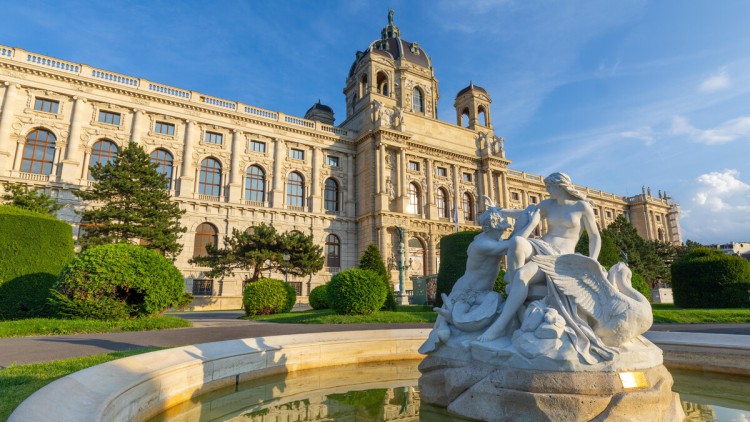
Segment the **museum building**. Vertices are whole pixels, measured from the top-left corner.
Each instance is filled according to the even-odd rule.
[[[379,38],[357,54],[345,80],[346,114],[343,122],[334,126],[334,110],[318,102],[302,118],[84,65],[0,45],[0,182],[23,183],[44,190],[66,206],[57,215],[72,224],[77,237],[81,221],[75,210],[87,206],[71,194],[92,185],[88,167],[111,160],[130,142],[141,145],[169,178],[171,198],[187,211],[181,222],[188,230],[181,238],[184,248],[175,263],[185,276],[186,290],[194,293],[196,309],[236,309],[241,302],[242,274],[219,280],[206,279],[203,268],[187,263],[191,257],[205,253],[205,244],[222,245],[222,239],[234,229],[246,230],[262,222],[273,226],[280,232],[295,230],[312,236],[324,248],[325,268],[309,278],[289,278],[304,302],[313,287],[326,283],[337,271],[353,267],[369,242],[377,244],[386,263],[394,264],[399,241],[395,227],[404,227],[409,278],[438,273],[440,237],[461,230],[479,230],[478,217],[485,208],[484,194],[504,208],[523,208],[547,198],[543,177],[508,168],[503,138],[494,133],[489,92],[472,83],[455,94],[455,123],[437,120],[438,84],[430,57],[418,43],[403,40],[391,17]],[[644,239],[681,243],[679,205],[660,192],[654,197],[649,189],[629,197],[578,186],[593,202],[599,227],[608,226],[618,215],[625,215]]]

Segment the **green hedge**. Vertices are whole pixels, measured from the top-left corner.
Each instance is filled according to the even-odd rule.
[[[475,231],[464,231],[444,236],[440,241],[440,264],[437,281],[436,306],[441,308],[442,304],[442,293],[449,294],[455,283],[464,273],[466,269],[467,253],[468,246],[479,232]]]
[[[311,307],[316,310],[329,308],[327,301],[327,285],[321,285],[312,289],[309,298],[309,302]]]
[[[55,283],[60,270],[74,257],[74,243],[72,237],[72,228],[68,223],[61,221],[50,215],[33,212],[9,206],[0,206],[0,319],[13,319],[52,316],[53,311],[47,304],[50,292]]]
[[[750,288],[750,263],[740,257],[725,254],[719,250],[707,248],[699,248],[677,259],[671,266],[673,294],[676,306],[684,308],[735,308],[748,306],[748,296],[747,292]]]
[[[152,315],[162,312],[168,307],[178,305],[184,297],[184,283],[182,275],[173,263],[154,251],[133,244],[110,244],[92,247],[83,251],[62,270],[56,288],[59,293],[55,298],[64,316],[93,319],[116,319]]]
[[[646,297],[651,302],[651,290],[647,283],[642,275],[638,273],[633,271],[632,274],[631,283],[632,287]]]
[[[340,272],[334,276],[328,284],[327,291],[327,302],[330,308],[339,314],[354,315],[369,315],[381,308],[386,300],[386,288],[382,281],[381,276],[373,271],[354,268]]]
[[[397,306],[394,295],[393,285],[391,282],[390,273],[386,268],[381,256],[378,248],[375,244],[371,243],[360,258],[357,268],[371,270],[377,273],[381,276],[383,282],[386,287],[386,299],[381,309],[382,310],[395,311],[397,310]]]
[[[292,312],[291,311],[296,303],[297,298],[296,291],[290,284],[285,282],[284,285],[285,287],[286,297],[285,305],[281,312],[284,313]]]
[[[290,302],[289,285],[283,281],[277,279],[267,278],[261,278],[253,282],[248,283],[244,289],[243,298],[243,303],[246,315],[265,315],[288,312],[294,306],[294,300],[289,307]],[[292,287],[292,291],[296,302],[296,294]]]

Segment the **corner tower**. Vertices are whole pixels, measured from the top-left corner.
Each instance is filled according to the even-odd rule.
[[[371,43],[365,51],[358,51],[349,71],[344,92],[346,99],[346,120],[351,119],[363,110],[367,110],[374,99],[389,107],[398,107],[404,111],[422,115],[433,119],[437,117],[437,102],[439,98],[438,85],[430,57],[417,43],[403,40],[399,29],[393,22],[393,9],[388,13],[388,23],[381,31],[381,37]]]
[[[457,125],[474,130],[479,126],[492,129],[492,124],[490,110],[491,99],[488,93],[485,89],[470,82],[471,84],[457,93],[454,105],[456,110],[457,121]]]

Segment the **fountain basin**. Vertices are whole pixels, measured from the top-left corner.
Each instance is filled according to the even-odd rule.
[[[416,352],[428,335],[430,329],[406,329],[306,334],[242,339],[174,348],[133,356],[93,367],[59,379],[38,391],[21,404],[8,421],[48,420],[51,414],[59,421],[145,420],[174,405],[219,388],[270,375],[291,372],[298,370],[367,362],[419,359],[424,357]],[[673,362],[683,368],[702,369],[709,367],[715,372],[750,375],[750,340],[747,336],[649,332],[644,335],[664,350],[664,363],[671,368]]]

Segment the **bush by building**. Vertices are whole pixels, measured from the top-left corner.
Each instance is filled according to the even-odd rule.
[[[74,243],[72,237],[72,229],[70,225],[47,214],[34,212],[10,206],[0,206],[0,320],[50,316],[53,312],[47,304],[51,289],[54,285],[61,270],[74,256]]]
[[[288,284],[281,280],[269,278],[261,278],[253,282],[248,283],[245,287],[243,295],[243,303],[246,315],[266,315],[287,312],[287,307],[290,311],[294,304],[294,301],[289,307],[290,297],[287,287],[291,287]]]
[[[393,286],[391,282],[390,275],[386,268],[379,251],[376,245],[371,243],[360,258],[357,268],[371,270],[377,273],[381,276],[383,282],[386,287],[386,299],[382,308],[384,310],[394,311],[398,308],[394,297]]]
[[[289,284],[285,282],[284,285],[285,286],[286,298],[285,305],[281,312],[286,313],[291,312],[291,311],[296,303],[297,298],[296,289]]]
[[[643,276],[638,273],[633,271],[632,274],[631,283],[632,287],[646,297],[651,302],[651,290],[645,280]]]
[[[327,285],[320,285],[312,289],[309,296],[309,302],[311,307],[316,310],[325,309],[329,308],[327,301]]]
[[[687,308],[728,308],[747,307],[747,292],[750,288],[750,263],[743,258],[726,254],[718,250],[707,248],[698,248],[676,259],[671,268],[673,293],[675,303],[678,307]]]
[[[334,276],[328,284],[327,291],[327,302],[330,308],[339,314],[356,315],[366,315],[371,314],[383,306],[386,296],[386,288],[382,282],[381,276],[373,271],[356,268],[340,272]]]
[[[472,231],[463,231],[442,237],[440,241],[440,254],[441,258],[437,281],[436,306],[441,308],[442,304],[442,294],[449,294],[454,284],[464,273],[466,269],[466,262],[468,258],[467,251],[469,245],[480,232]]]
[[[180,304],[184,297],[184,283],[182,275],[173,263],[158,253],[140,246],[128,244],[110,244],[90,247],[82,252],[63,268],[55,288],[58,293],[54,299],[62,315],[75,318],[100,319],[119,319],[157,314],[172,306]]]

